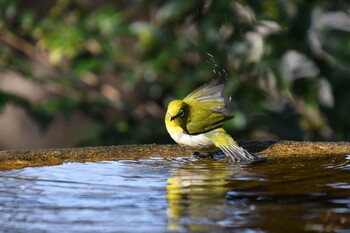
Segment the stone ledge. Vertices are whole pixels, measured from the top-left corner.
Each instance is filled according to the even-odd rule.
[[[76,148],[42,149],[34,150],[22,150],[0,151],[0,170],[5,170],[17,168],[22,168],[32,166],[39,166],[56,165],[61,164],[66,161],[78,162],[116,160],[135,160],[152,156],[158,156],[166,158],[173,158],[179,156],[191,156],[194,152],[174,144],[168,145],[148,144],[138,145],[126,145]],[[307,142],[285,141],[250,141],[248,142],[241,142],[240,145],[252,153],[257,153],[267,155],[268,160],[281,158],[286,159],[292,159],[297,157],[310,158],[314,159],[318,157],[343,155],[350,154],[350,142]]]

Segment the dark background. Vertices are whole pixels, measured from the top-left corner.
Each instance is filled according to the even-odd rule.
[[[182,98],[192,90],[218,76],[227,76],[226,89],[232,98],[231,109],[236,118],[225,125],[234,138],[241,140],[270,139],[315,140],[350,140],[350,76],[350,3],[340,0],[287,0],[195,1],[179,0],[155,1],[137,0],[133,1],[45,0],[28,1],[24,0],[0,0],[0,149],[39,148],[107,145],[138,143],[172,143],[164,125],[164,114],[168,102],[175,98]]]

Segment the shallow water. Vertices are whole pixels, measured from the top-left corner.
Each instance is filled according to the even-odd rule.
[[[256,164],[242,166],[226,164],[224,160],[203,158],[199,159],[192,158],[164,159],[158,157],[137,161],[112,161],[96,163],[67,163],[57,166],[19,169],[0,172],[0,232],[170,232],[175,231],[186,232],[190,231],[258,232],[350,232],[350,156],[338,156],[319,159],[283,159],[267,161]]]

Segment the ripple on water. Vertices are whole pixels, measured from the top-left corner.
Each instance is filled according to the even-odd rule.
[[[325,231],[339,231],[350,229],[349,212],[350,194],[349,157],[331,157],[317,160],[277,161],[262,162],[257,164],[243,166],[228,164],[223,159],[199,158],[164,158],[155,156],[148,159],[100,162],[96,163],[74,163],[68,162],[59,166],[29,168],[0,172],[0,219],[2,223],[0,231],[6,232],[55,232],[59,231],[80,232],[119,232],[212,231],[277,232],[282,229],[289,229],[294,232],[299,232],[318,229]]]
[[[142,166],[138,163],[103,162],[99,163],[66,163],[59,166],[31,168],[1,172],[0,177],[2,181],[0,185],[0,205],[2,209],[2,214],[0,218],[4,223],[2,229],[15,229],[19,226],[27,230],[43,230],[67,228],[71,225],[79,231],[95,231],[102,230],[106,232],[115,228],[141,230],[147,227],[149,223],[153,223],[152,229],[166,229],[166,213],[167,205],[164,191],[169,174],[165,169],[148,166]]]

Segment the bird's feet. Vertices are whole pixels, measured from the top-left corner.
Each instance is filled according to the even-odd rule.
[[[204,154],[203,154],[199,152],[194,152],[193,154],[195,158],[213,158],[214,157],[212,153]]]
[[[218,159],[224,159],[226,157],[221,151],[217,151],[219,152],[216,152],[205,154],[198,152],[194,152],[194,154],[193,154],[195,158],[203,158]]]

